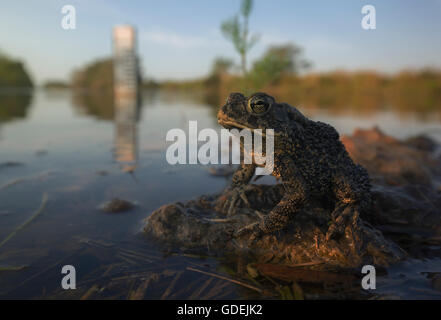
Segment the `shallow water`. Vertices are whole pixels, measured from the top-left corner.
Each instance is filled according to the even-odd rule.
[[[0,104],[0,242],[37,212],[46,194],[48,199],[38,216],[16,232],[0,249],[0,297],[5,298],[190,298],[258,298],[252,291],[230,283],[185,270],[189,266],[222,274],[228,273],[225,264],[218,260],[164,252],[140,233],[143,221],[153,210],[166,203],[189,200],[203,194],[220,192],[227,184],[226,178],[211,176],[205,165],[169,165],[165,158],[167,130],[174,128],[187,129],[189,120],[198,120],[198,129],[209,128],[219,129],[215,118],[216,108],[188,95],[145,91],[138,108],[133,108],[133,102],[122,101],[114,107],[104,99],[94,102],[75,97],[68,91],[48,91],[36,90],[32,96],[12,95],[3,92]],[[377,124],[384,132],[400,138],[425,133],[441,142],[441,128],[440,115],[400,114],[391,110],[373,114],[335,113],[320,109],[302,110],[307,116],[333,124],[341,134],[350,134],[356,127],[369,128]],[[429,262],[417,260],[399,269],[391,269],[390,275],[378,278],[378,293],[404,298],[441,298],[438,292],[431,290],[431,281],[420,272],[439,272],[441,265],[439,258]],[[123,213],[104,213],[97,209],[102,203],[116,197],[136,202],[135,210]],[[63,265],[73,265],[77,272],[77,290],[62,290],[60,285],[62,277],[61,270]],[[398,281],[402,274],[416,282],[409,286]]]

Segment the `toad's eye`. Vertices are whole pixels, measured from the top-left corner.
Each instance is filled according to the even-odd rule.
[[[248,112],[258,116],[263,115],[268,112],[271,107],[271,101],[265,97],[259,96],[255,96],[257,97],[252,97],[248,102]]]

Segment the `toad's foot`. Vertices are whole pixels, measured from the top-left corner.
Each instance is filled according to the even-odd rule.
[[[253,187],[252,185],[244,185],[239,187],[234,188],[229,191],[228,190],[227,196],[228,198],[222,206],[222,210],[223,212],[227,212],[227,216],[229,216],[233,215],[235,207],[239,206],[239,201],[243,201],[249,208],[251,205],[246,195],[246,192],[254,188]]]
[[[351,204],[341,204],[336,208],[332,214],[333,220],[327,231],[326,236],[326,241],[332,240],[336,240],[342,236],[345,232],[346,227],[350,226],[351,227],[356,227],[358,220],[359,215],[358,212],[358,206]]]
[[[255,222],[242,228],[237,231],[234,235],[235,238],[238,238],[249,235],[249,237],[247,241],[248,246],[252,245],[264,235],[264,233],[260,226],[259,222]]]

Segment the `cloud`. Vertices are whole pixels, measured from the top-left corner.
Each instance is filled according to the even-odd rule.
[[[207,47],[210,46],[217,45],[221,42],[219,38],[215,37],[193,36],[180,34],[172,32],[164,31],[143,31],[139,37],[141,42],[145,42],[178,48],[182,49],[191,48]]]
[[[347,52],[351,50],[352,46],[345,42],[336,39],[321,37],[311,37],[303,43],[304,47],[311,51],[317,51],[324,52],[329,51],[341,53]]]
[[[280,34],[274,34],[266,33],[260,34],[258,33],[259,38],[259,42],[258,43],[263,46],[265,46],[277,44],[282,44],[292,42],[290,38]]]

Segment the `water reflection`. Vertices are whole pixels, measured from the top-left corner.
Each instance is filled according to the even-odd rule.
[[[72,104],[77,111],[81,114],[89,115],[97,118],[101,120],[106,120],[111,121],[115,118],[114,111],[114,107],[113,105],[114,101],[113,97],[113,93],[107,90],[103,90],[102,92],[83,92],[80,90],[74,90],[72,96]]]
[[[21,94],[5,92],[0,92],[0,124],[19,119],[22,119],[27,117],[30,105],[32,101],[33,95],[32,91]]]
[[[134,92],[122,94],[115,94],[114,109],[114,122],[115,126],[114,149],[114,157],[116,162],[120,164],[121,168],[124,172],[132,172],[136,169],[137,163],[137,157],[138,143],[137,139],[138,135],[138,124],[140,113],[140,100],[135,90]]]
[[[188,129],[188,120],[198,120],[198,128],[217,128],[215,114],[224,101],[223,96],[189,92],[180,94],[161,90],[143,92],[142,104],[135,94],[119,96],[113,93],[78,94],[74,105],[69,91],[45,94],[37,90],[33,97],[20,95],[10,96],[0,95],[1,124],[10,121],[2,127],[0,143],[0,162],[23,163],[23,166],[3,167],[0,171],[0,185],[11,185],[0,192],[0,242],[36,212],[43,192],[47,192],[50,201],[44,212],[24,229],[19,231],[0,251],[0,267],[9,267],[9,271],[0,272],[0,298],[49,298],[53,297],[80,298],[95,284],[106,289],[96,295],[100,298],[113,297],[126,298],[128,291],[139,286],[138,282],[122,281],[110,283],[109,277],[102,277],[105,272],[113,278],[121,278],[147,272],[162,274],[158,282],[151,284],[145,298],[160,298],[177,273],[191,263],[208,263],[221,274],[228,271],[216,261],[207,259],[203,261],[191,257],[175,256],[162,259],[161,249],[140,235],[139,231],[147,214],[167,203],[194,199],[203,194],[213,194],[225,188],[226,180],[208,174],[207,167],[186,165],[172,167],[165,160],[166,134],[170,128]],[[387,133],[403,139],[411,135],[431,132],[431,136],[441,141],[441,126],[438,118],[432,116],[423,122],[417,113],[408,118],[402,117],[394,107],[389,112],[377,111],[370,117],[350,110],[336,114],[329,109],[308,109],[298,105],[310,118],[333,124],[341,134],[351,133],[355,127],[367,128],[377,125]],[[115,196],[136,201],[139,205],[130,213],[118,215],[102,214],[95,208]],[[207,280],[187,272],[176,283],[176,298],[187,298]],[[60,269],[65,263],[79,267],[78,290],[69,293],[60,288]],[[417,296],[400,284],[390,288],[397,277],[392,273],[391,281],[385,282],[388,291],[407,298]],[[232,298],[248,297],[247,293],[233,287],[227,289]],[[156,256],[151,261],[126,257],[133,252]],[[48,149],[48,155],[37,158],[33,151],[37,148]],[[137,184],[120,170],[131,171],[136,169]],[[429,284],[418,277],[417,289],[428,289]],[[433,272],[440,268],[438,263],[421,270]],[[295,101],[276,97],[296,105]],[[11,121],[24,117],[27,121]],[[46,174],[49,170],[55,170],[50,175]],[[171,273],[163,274],[164,269]],[[213,288],[218,284],[212,281]]]
[[[137,166],[138,150],[138,123],[141,117],[141,109],[142,101],[141,96],[136,90],[132,91],[119,91],[115,89],[115,93],[105,92],[99,94],[74,91],[72,97],[72,106],[81,114],[95,117],[100,120],[113,121],[114,125],[113,156],[114,160],[119,164],[123,172],[133,172]]]
[[[134,27],[127,25],[114,26],[113,33],[113,72],[115,117],[114,115],[115,127],[114,154],[116,162],[118,162],[124,172],[134,172],[137,162],[137,123],[139,119],[139,112],[138,90],[140,75],[138,59],[136,51],[137,43],[136,31]]]

